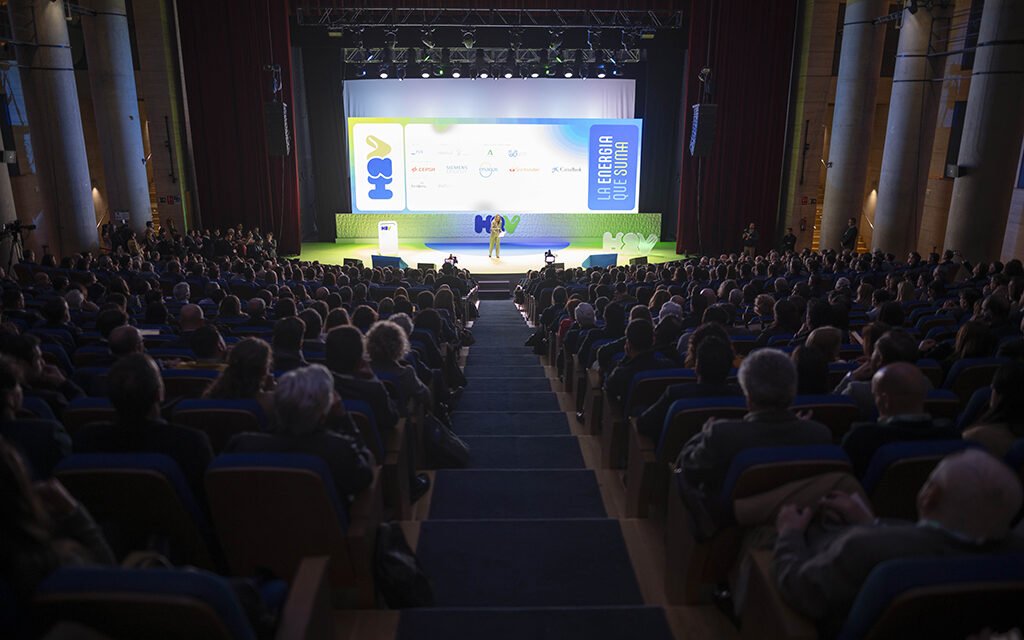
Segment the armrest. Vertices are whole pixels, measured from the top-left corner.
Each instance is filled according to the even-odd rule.
[[[327,638],[332,637],[332,615],[327,584],[329,557],[325,556],[303,558],[292,581],[288,596],[283,608],[275,636],[275,640],[299,640]]]
[[[373,479],[370,485],[357,495],[349,509],[350,517],[350,536],[360,522],[371,520],[374,528],[379,520],[382,500],[381,466],[375,466],[373,474]]]
[[[628,449],[626,471],[626,516],[632,518],[647,517],[652,494],[654,490],[654,479],[657,475],[655,467],[657,460],[653,446],[646,448],[651,440],[640,434],[637,429],[637,419],[632,417],[629,421],[628,434]]]
[[[387,452],[395,452],[400,451],[403,447],[405,440],[406,418],[400,418],[393,429],[385,444],[385,448]]]
[[[636,443],[641,451],[649,451],[653,453],[657,447],[657,444],[654,440],[647,436],[639,433],[638,428],[638,417],[632,417],[629,419],[632,437],[636,437]]]
[[[748,588],[748,594],[741,613],[743,638],[782,638],[790,640],[812,640],[818,637],[814,623],[798,613],[786,604],[775,584],[772,563],[772,552],[768,550],[752,550],[750,554],[750,568]]]

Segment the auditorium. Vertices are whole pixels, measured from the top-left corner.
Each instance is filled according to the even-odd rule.
[[[0,309],[0,638],[15,640],[641,640],[1024,639],[1024,378],[1024,0],[105,0],[0,0]]]

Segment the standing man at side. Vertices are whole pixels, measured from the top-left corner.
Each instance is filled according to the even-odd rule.
[[[758,241],[758,233],[756,230],[754,223],[750,223],[748,227],[742,234],[743,252],[746,255],[753,257],[755,253],[755,249]]]
[[[787,232],[782,239],[780,248],[783,253],[794,252],[797,239],[793,232],[792,227],[787,227]]]
[[[848,227],[845,229],[841,238],[841,249],[843,250],[852,252],[856,249],[858,233],[857,223],[855,218],[852,217],[848,219]]]

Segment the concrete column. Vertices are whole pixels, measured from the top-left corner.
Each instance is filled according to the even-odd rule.
[[[838,249],[848,218],[860,220],[864,203],[870,146],[885,30],[885,25],[874,25],[874,20],[887,13],[887,0],[850,0],[846,6],[829,155],[829,168],[827,173],[823,205],[822,226],[819,245],[821,249]]]
[[[1024,129],[1024,3],[1020,0],[986,0],[983,12],[965,117],[958,163],[961,175],[955,179],[945,239],[945,249],[959,249],[968,260],[992,260],[1000,257]]]
[[[922,6],[915,14],[904,8],[891,97],[874,222],[873,247],[902,256],[915,249],[923,210],[938,108],[942,85],[934,80],[943,77],[945,57],[929,57],[931,41],[945,42],[949,24],[949,11],[937,6],[929,9]]]
[[[9,0],[8,7],[16,41],[21,42],[16,48],[35,160],[35,169],[45,208],[43,221],[51,250],[65,256],[81,251],[97,251],[99,243],[88,163],[63,3],[46,0]]]
[[[152,219],[149,187],[144,159],[145,158],[128,24],[124,0],[88,0],[84,5],[93,12],[82,16],[82,20],[89,71],[90,88],[102,153],[108,204],[111,212],[128,211],[131,227],[139,233],[144,233],[146,223]]]

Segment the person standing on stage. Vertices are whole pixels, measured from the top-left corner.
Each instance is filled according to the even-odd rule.
[[[750,223],[747,229],[745,229],[742,235],[743,253],[749,256],[754,256],[756,247],[758,240],[758,235],[754,223]]]
[[[852,252],[855,250],[857,244],[858,230],[856,218],[851,217],[848,221],[848,226],[844,231],[841,237],[841,249]]]
[[[781,244],[781,250],[783,253],[790,252],[794,252],[797,239],[793,232],[793,228],[789,227],[787,229],[787,233],[783,236]]]
[[[500,259],[500,237],[503,230],[502,225],[503,220],[500,214],[495,214],[491,220],[490,235],[489,256],[490,258],[493,251],[496,259]]]

